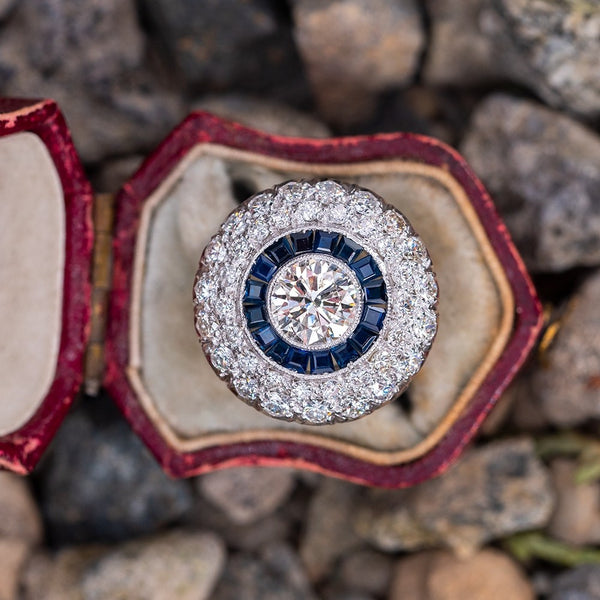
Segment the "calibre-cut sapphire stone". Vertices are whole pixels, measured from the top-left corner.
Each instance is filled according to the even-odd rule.
[[[337,233],[333,232],[328,232],[317,230],[315,233],[315,238],[313,248],[314,252],[332,253],[334,248],[336,247],[340,239],[341,235]]]
[[[309,231],[296,232],[289,235],[295,254],[312,251],[313,247],[314,233],[316,232],[313,230],[307,230]]]
[[[375,277],[381,277],[381,273],[373,258],[369,255],[367,255],[351,264],[351,268],[353,269],[361,283],[363,283]]]
[[[365,305],[361,319],[360,323],[376,331],[380,331],[382,327],[386,312],[383,308],[375,306]]]
[[[363,247],[352,240],[344,236],[343,236],[333,251],[333,255],[349,263],[351,263],[364,252]]]
[[[253,336],[259,344],[262,349],[265,350],[271,346],[279,339],[276,333],[272,327],[267,324],[266,326],[253,332]]]
[[[257,279],[268,282],[276,271],[278,266],[268,257],[264,254],[260,254],[253,266],[251,271],[251,275]]]
[[[310,356],[310,352],[301,349],[290,347],[290,350],[287,356],[285,366],[301,373],[306,373],[308,370],[309,360]]]
[[[364,354],[370,347],[378,337],[378,333],[373,332],[371,329],[362,324],[359,324],[352,335],[349,339],[349,343],[358,351],[360,355]]]
[[[360,356],[357,350],[347,342],[345,342],[332,349],[331,352],[339,369],[346,367],[349,363],[355,360]]]
[[[270,347],[266,354],[271,358],[280,364],[284,364],[291,349],[291,347],[283,340],[279,339],[274,345]]]
[[[384,304],[387,300],[387,294],[385,284],[382,279],[378,279],[368,282],[368,284],[364,286],[365,301],[369,304]]]
[[[310,370],[311,374],[320,374],[329,373],[334,371],[334,365],[332,356],[330,350],[324,350],[320,351],[315,351],[311,352],[310,361]]]
[[[279,266],[286,261],[295,255],[292,245],[286,237],[283,237],[276,241],[263,252]]]
[[[266,283],[254,280],[248,279],[246,283],[244,296],[243,300],[244,304],[247,304],[263,302],[265,301],[267,287]]]
[[[244,306],[244,310],[245,314],[248,325],[251,331],[262,328],[263,326],[268,325],[267,316],[264,304],[257,304],[255,305]]]

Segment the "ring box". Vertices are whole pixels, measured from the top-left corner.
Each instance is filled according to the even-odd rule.
[[[172,132],[116,195],[112,222],[110,197],[93,197],[57,107],[51,101],[1,101],[0,114],[0,183],[0,211],[7,210],[4,223],[15,223],[8,239],[0,239],[0,264],[9,264],[9,287],[0,298],[0,331],[8,330],[6,355],[1,353],[0,464],[22,473],[30,470],[53,435],[84,377],[91,387],[98,376],[131,425],[170,475],[183,478],[230,465],[283,465],[314,470],[368,485],[403,487],[423,481],[443,471],[462,452],[529,353],[541,328],[541,309],[531,281],[485,189],[458,154],[437,140],[406,133],[320,140],[271,136],[206,113],[194,113]],[[238,400],[214,374],[202,354],[193,326],[192,283],[202,249],[230,211],[246,196],[286,179],[331,178],[368,187],[406,215],[429,249],[439,284],[439,330],[430,354],[405,396],[355,422],[316,426],[284,422],[267,417]],[[91,218],[95,214],[95,245]]]

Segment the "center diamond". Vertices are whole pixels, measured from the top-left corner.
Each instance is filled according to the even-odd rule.
[[[293,345],[308,349],[316,349],[332,347],[351,334],[359,319],[362,303],[362,293],[360,284],[351,269],[343,262],[321,254],[308,254],[293,260],[281,267],[272,280],[268,295],[268,307],[272,325],[285,341]]]

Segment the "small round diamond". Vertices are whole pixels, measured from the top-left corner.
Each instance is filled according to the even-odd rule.
[[[272,323],[278,333],[288,342],[302,348],[325,348],[335,345],[352,331],[360,315],[361,301],[361,288],[356,278],[349,267],[326,256],[311,254],[292,261],[282,267],[273,280],[269,292],[269,311]]]

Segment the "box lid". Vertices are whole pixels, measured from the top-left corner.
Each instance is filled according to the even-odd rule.
[[[90,263],[93,240],[93,231],[91,218],[92,190],[83,170],[64,120],[56,104],[48,100],[0,99],[0,221],[4,224],[0,240],[0,267],[3,283],[0,293],[0,366],[2,373],[0,380],[0,465],[23,474],[33,468],[61,422],[81,383],[83,358],[90,319]]]

